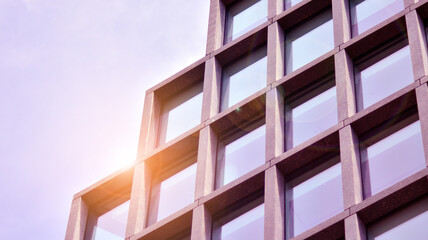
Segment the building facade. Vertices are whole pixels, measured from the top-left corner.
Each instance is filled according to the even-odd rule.
[[[225,239],[345,239],[349,240],[388,239],[428,239],[428,87],[428,59],[426,29],[428,25],[428,0],[210,0],[210,8],[206,56],[146,92],[137,158],[132,167],[117,172],[76,194],[73,198],[65,240],[86,239],[173,239],[211,240]]]

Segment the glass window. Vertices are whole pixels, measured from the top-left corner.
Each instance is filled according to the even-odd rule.
[[[285,0],[285,9],[291,8],[293,6],[301,2],[303,0]]]
[[[325,85],[320,88],[316,89],[303,96],[295,97],[298,99],[292,100],[286,104],[286,121],[285,125],[286,133],[286,149],[288,150],[302,143],[338,123],[337,107],[336,86],[330,87],[335,83],[331,80],[328,85]]]
[[[222,94],[220,111],[222,111],[248,97],[266,86],[267,70],[267,57],[266,46],[258,49],[247,56],[224,68],[223,70],[221,95]]]
[[[368,240],[400,240],[404,239],[419,240],[426,240],[428,235],[428,230],[427,226],[428,220],[428,197],[399,211],[394,213],[383,219],[367,227]]]
[[[362,174],[364,189],[364,197],[367,198],[383,190],[418,171],[426,167],[420,126],[420,122],[417,121],[409,125],[381,140],[369,146],[363,147],[361,149],[361,154]]]
[[[303,66],[326,53],[334,48],[334,44],[333,23],[331,11],[329,10],[322,13],[314,18],[307,21],[297,27],[286,33],[285,40],[285,57],[286,55],[285,64],[286,64],[285,69],[287,74]]]
[[[196,126],[201,122],[202,102],[202,89],[203,85],[202,82],[197,84],[177,95],[176,95],[171,99],[165,102],[163,108],[162,123],[160,137],[160,144],[165,143],[175,138]]]
[[[129,205],[130,201],[129,200],[124,203],[120,205],[108,212],[98,217],[96,225],[94,228],[92,240],[103,240],[107,239],[114,240],[121,240],[125,239],[127,219],[128,217]]]
[[[408,45],[399,49],[387,56],[383,56],[390,52],[383,52],[377,55],[373,58],[369,60],[364,64],[357,66],[355,70],[355,77],[357,105],[359,111],[370,106],[388,96],[412,83],[414,81],[409,47]],[[372,62],[376,62],[370,65],[368,65]]]
[[[159,221],[194,202],[194,197],[196,177],[196,162],[180,171],[166,178],[160,178],[160,180],[155,180],[151,191],[149,213],[149,225]]]
[[[212,240],[234,240],[238,239],[255,240],[259,240],[264,238],[264,204],[261,204],[236,217],[232,214],[216,222],[213,227]]]
[[[217,165],[216,184],[217,188],[223,186],[256,168],[264,164],[265,162],[265,125],[263,125],[242,136],[241,137],[230,142],[226,140],[222,143],[219,144],[219,147],[217,159]]]
[[[240,0],[242,1],[237,1],[231,5],[227,6],[227,10],[225,40],[225,44],[235,39],[244,34],[255,27],[266,21],[267,21],[267,0]]]
[[[350,0],[351,23],[351,27],[352,35],[356,36],[378,24],[391,17],[399,12],[404,9],[404,0]]]
[[[311,172],[302,175],[293,180],[287,185],[286,196],[287,207],[286,205],[287,225],[286,233],[288,239],[298,235],[311,228],[343,211],[342,177],[341,174],[341,164],[339,163],[332,166],[333,162],[329,161],[319,166]]]

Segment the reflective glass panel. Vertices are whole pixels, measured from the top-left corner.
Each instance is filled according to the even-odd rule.
[[[361,150],[362,173],[364,189],[364,197],[367,198],[383,190],[418,171],[426,167],[420,126],[420,122],[417,121],[409,125],[383,139],[367,147],[363,147]]]
[[[175,138],[196,126],[201,122],[202,102],[202,83],[200,83],[175,96],[164,104],[163,114],[162,119],[162,129],[160,137],[160,144],[165,143]]]
[[[428,197],[399,211],[394,213],[372,225],[368,226],[367,230],[368,236],[368,240],[401,240],[405,239],[418,240],[426,240],[428,237],[428,230],[427,226],[428,220]]]
[[[267,70],[267,66],[266,47],[262,47],[243,58],[240,59],[236,62],[228,66],[223,69],[222,86],[221,111],[222,111],[235,104],[243,100],[266,86]]]
[[[150,214],[149,219],[150,224],[159,221],[190,204],[194,202],[194,197],[196,177],[196,162],[182,170],[157,184],[153,186],[151,191],[150,206],[149,212]]]
[[[217,167],[216,184],[217,187],[221,187],[258,167],[265,163],[265,125],[264,125],[227,144],[223,147],[219,147]]]
[[[213,236],[213,240],[234,240],[238,239],[253,240],[259,240],[264,238],[264,204],[261,204],[232,220],[219,227],[214,228],[212,236]]]
[[[352,35],[355,36],[369,29],[378,24],[391,17],[399,12],[404,9],[404,4],[403,0],[350,0],[351,23],[351,27]]]
[[[363,69],[356,68],[355,75],[357,102],[358,109],[359,111],[372,105],[399,90],[411,84],[414,80],[409,46],[408,45],[380,60],[368,67]]]
[[[338,123],[338,119],[337,108],[336,87],[332,87],[307,100],[304,96],[302,98],[290,103],[286,108],[286,150],[290,149],[302,143]]]
[[[244,34],[255,27],[266,21],[267,21],[267,0],[245,0],[243,1],[238,1],[227,7],[226,31],[225,36],[225,44],[235,39]]]
[[[288,221],[286,233],[289,238],[296,236],[343,211],[342,179],[341,174],[341,164],[338,163],[313,176],[308,178],[298,179],[291,183],[287,190],[287,209],[286,207]]]
[[[331,11],[329,10],[302,24],[286,33],[285,40],[285,49],[286,63],[285,69],[287,74],[303,66],[321,56],[334,48],[334,43],[333,24]]]
[[[293,6],[301,2],[303,0],[285,0],[285,9],[291,8]]]
[[[128,217],[129,205],[130,201],[129,200],[108,212],[98,217],[96,225],[94,229],[92,240],[107,240],[105,239],[114,240],[121,240],[125,239],[127,219]]]

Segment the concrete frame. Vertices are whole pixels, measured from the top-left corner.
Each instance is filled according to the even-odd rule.
[[[332,218],[291,239],[332,239],[343,238],[355,240],[366,240],[366,225],[422,196],[428,196],[428,167],[371,197],[363,200],[359,159],[359,136],[384,121],[398,115],[409,109],[416,109],[420,120],[427,166],[428,166],[428,58],[424,21],[428,21],[428,0],[403,0],[406,9],[356,37],[351,38],[348,0],[304,0],[286,11],[282,0],[268,0],[268,14],[267,21],[223,46],[223,37],[226,8],[233,0],[210,0],[210,7],[206,54],[203,58],[150,89],[146,93],[137,157],[133,165],[127,169],[119,171],[73,196],[65,240],[83,240],[91,225],[91,215],[102,214],[130,198],[130,208],[125,239],[167,239],[182,231],[190,231],[192,240],[210,240],[213,215],[252,194],[263,192],[265,205],[265,239],[285,239],[285,210],[284,195],[286,179],[303,167],[327,154],[335,154],[341,157],[342,167],[344,211]],[[403,32],[407,34],[414,74],[414,83],[360,112],[356,112],[353,65],[353,61]],[[284,98],[300,90],[328,72],[334,72],[336,81],[339,123],[322,133],[285,152],[284,145]],[[265,164],[219,189],[214,188],[215,167],[218,135],[256,117],[264,116],[266,127],[266,158]],[[153,169],[164,166],[176,157],[190,151],[197,151],[197,180],[194,203],[147,228],[147,216]],[[283,41],[287,30],[326,8],[332,8],[334,31],[334,49],[284,77],[284,58]],[[249,52],[253,47],[267,44],[267,86],[219,114],[221,75],[222,67]],[[163,101],[186,87],[203,79],[203,109],[200,124],[172,141],[158,146],[157,142]],[[398,112],[395,108],[398,104],[402,106]]]

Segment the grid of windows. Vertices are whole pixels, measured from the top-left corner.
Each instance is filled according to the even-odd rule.
[[[110,231],[103,219],[121,208],[126,216],[121,221],[121,230],[113,233],[121,239],[204,239],[347,239],[359,236],[363,239],[422,239],[427,234],[425,228],[428,191],[428,70],[425,26],[428,21],[428,1],[386,0],[308,1],[292,0],[226,0],[212,0],[207,49],[207,56],[147,92],[137,161],[128,170],[114,174],[75,196],[70,216],[66,239],[98,239],[103,229]]]

